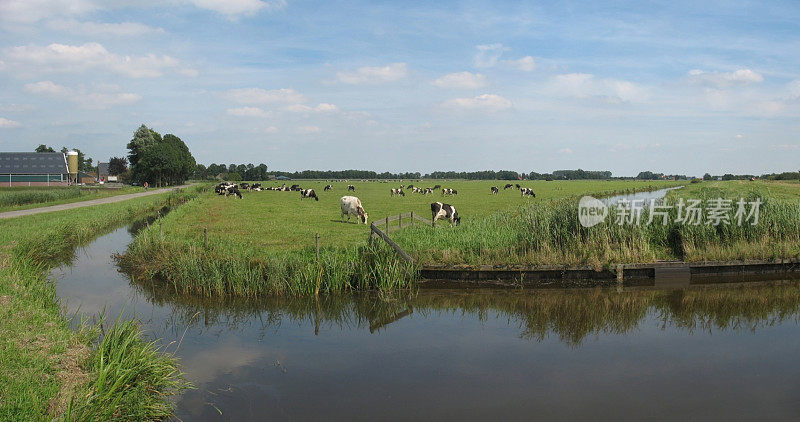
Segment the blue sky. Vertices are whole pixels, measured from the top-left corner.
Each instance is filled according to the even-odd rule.
[[[29,150],[39,144],[77,146],[96,160],[126,153],[124,147],[140,123],[182,137],[200,163],[266,163],[272,169],[360,169],[408,171],[504,169],[544,172],[568,168],[610,170],[616,175],[633,175],[642,170],[699,175],[708,172],[759,173],[800,170],[800,3],[794,2],[466,2],[320,2],[241,0],[96,1],[0,0],[0,150]]]

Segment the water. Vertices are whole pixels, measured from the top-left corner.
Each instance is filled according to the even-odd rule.
[[[78,250],[73,264],[53,270],[59,293],[71,310],[93,315],[104,310],[111,319],[121,311],[138,316],[149,335],[163,340],[173,350],[180,341],[177,353],[190,380],[198,387],[176,398],[178,419],[187,420],[377,420],[422,419],[509,420],[551,419],[586,420],[607,419],[797,419],[800,415],[800,368],[796,353],[800,348],[800,286],[793,284],[769,287],[662,292],[558,291],[426,290],[382,297],[372,294],[348,295],[295,299],[273,298],[256,301],[214,301],[170,294],[154,283],[136,284],[117,271],[110,254],[123,251],[132,238],[128,228],[121,228]]]
[[[645,206],[649,205],[651,199],[655,199],[658,200],[664,198],[667,193],[672,190],[680,189],[684,186],[679,186],[651,191],[646,191],[629,194],[617,195],[599,199],[607,206],[616,205],[622,200],[630,201],[641,200],[641,205]]]

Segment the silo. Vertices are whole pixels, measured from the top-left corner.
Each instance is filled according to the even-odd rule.
[[[69,177],[72,182],[77,182],[78,170],[78,153],[75,151],[68,151],[66,154],[67,166],[69,174]]]

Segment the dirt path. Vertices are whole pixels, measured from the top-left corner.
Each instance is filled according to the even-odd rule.
[[[84,201],[50,206],[22,210],[10,211],[0,213],[0,219],[10,218],[35,214],[66,210],[85,207],[102,204],[115,203],[135,198],[159,194],[178,188],[185,188],[191,185],[182,185],[180,186],[157,189],[153,189],[143,192],[113,196],[109,197]]]

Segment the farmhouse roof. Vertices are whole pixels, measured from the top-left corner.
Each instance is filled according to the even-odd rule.
[[[24,152],[0,152],[0,174],[66,174],[68,171],[64,154],[60,152],[48,153]]]

